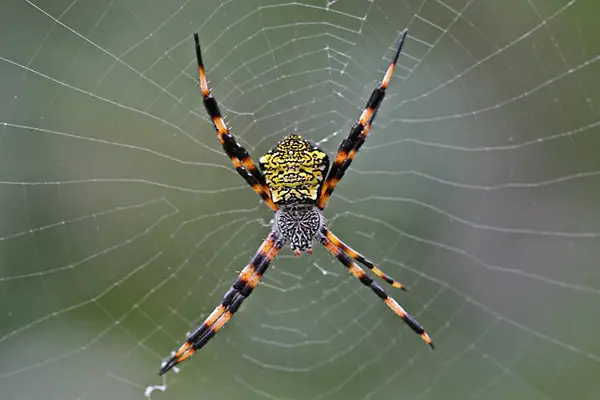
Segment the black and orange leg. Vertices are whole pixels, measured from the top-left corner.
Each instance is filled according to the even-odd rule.
[[[350,165],[354,157],[366,139],[379,108],[385,96],[386,90],[389,84],[407,35],[406,29],[402,34],[394,57],[384,76],[380,85],[373,90],[364,110],[357,122],[351,129],[347,138],[343,140],[339,148],[334,162],[321,189],[317,205],[321,209],[325,208],[329,199],[337,184],[342,178],[345,172]]]
[[[249,263],[241,272],[225,295],[222,301],[196,330],[190,334],[183,345],[163,364],[160,371],[161,376],[188,358],[205,345],[219,330],[223,328],[233,315],[239,308],[242,303],[251,293],[274,258],[282,247],[282,241],[276,234],[271,233],[258,250]]]
[[[419,322],[407,312],[403,308],[397,301],[387,295],[381,286],[366,275],[365,271],[361,268],[343,251],[332,242],[325,234],[325,232],[321,232],[319,239],[324,246],[347,268],[352,275],[359,279],[362,284],[368,287],[397,315],[433,349],[434,345],[431,339]]]
[[[357,261],[365,266],[384,281],[396,288],[398,288],[404,291],[408,291],[406,287],[386,274],[378,268],[370,261],[361,254],[350,247],[343,242],[335,235],[328,229],[324,229],[324,233],[327,239],[332,242],[334,246],[342,250],[347,255],[351,258]]]
[[[229,131],[228,127],[223,119],[217,102],[211,93],[205,73],[202,57],[198,34],[196,33],[194,36],[201,91],[203,96],[203,100],[204,106],[213,123],[217,132],[217,136],[225,152],[231,159],[236,170],[253,189],[267,204],[273,211],[277,211],[278,207],[272,200],[269,190],[265,182],[265,178],[245,148],[237,143],[234,137]]]

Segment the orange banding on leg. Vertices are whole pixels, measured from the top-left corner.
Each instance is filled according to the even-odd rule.
[[[208,96],[210,94],[210,90],[209,90],[207,81],[204,68],[205,67],[201,66],[199,68],[200,82],[202,93],[204,96]]]
[[[371,108],[368,108],[364,110],[360,118],[359,119],[359,123],[364,126],[367,125],[367,124],[373,115],[375,111],[375,110]]]
[[[391,309],[399,316],[404,319],[406,315],[406,312],[393,298],[389,297],[383,301],[388,305],[388,307]]]
[[[215,332],[215,333],[221,329],[231,318],[233,314],[229,311],[226,311],[215,323],[211,328],[211,331]]]
[[[191,343],[186,341],[178,350],[175,355],[177,357],[179,357],[186,351],[191,347]]]
[[[223,305],[219,305],[206,319],[203,324],[203,325],[208,326],[212,325],[221,314],[225,311],[225,307]]]
[[[218,131],[217,133],[219,136],[220,141],[223,142],[223,140],[220,136],[228,132],[228,129],[225,124],[222,118],[223,117],[214,117],[213,121]]]
[[[239,279],[245,282],[248,282],[254,274],[255,272],[255,266],[251,264],[249,264],[243,269],[239,275]]]
[[[433,343],[431,339],[427,333],[425,332],[423,332],[420,336],[426,343],[433,347]]]
[[[385,89],[388,86],[394,71],[395,67],[395,65],[393,64],[391,64],[386,72],[381,84],[381,87]]]
[[[360,279],[365,276],[365,274],[363,270],[355,264],[353,262],[348,268],[351,273],[357,278]]]

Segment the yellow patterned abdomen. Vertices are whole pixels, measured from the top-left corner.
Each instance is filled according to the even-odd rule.
[[[276,147],[260,158],[260,164],[266,179],[266,183],[270,190],[273,202],[281,204],[298,203],[308,203],[316,201],[322,184],[329,165],[328,155],[298,135],[289,135],[279,142]]]

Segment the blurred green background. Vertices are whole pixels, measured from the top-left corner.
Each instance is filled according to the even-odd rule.
[[[166,391],[151,392],[153,399],[600,399],[600,127],[600,6],[592,0],[533,0],[273,1],[269,0],[187,1],[130,0],[8,1],[0,5],[0,388],[1,399],[142,399],[147,386],[166,384]],[[388,94],[369,138],[325,212],[335,233],[410,288],[410,294],[387,289],[426,327],[438,346],[434,353],[321,247],[296,260],[286,248],[229,326],[177,373],[158,378],[160,364],[214,307],[268,232],[271,213],[232,169],[201,106],[191,33],[198,31],[203,45],[208,77],[235,136],[257,157],[294,130],[334,153],[387,66],[399,34],[406,26],[411,31]]]

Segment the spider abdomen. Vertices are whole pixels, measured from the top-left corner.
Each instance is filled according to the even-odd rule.
[[[264,173],[266,183],[269,188],[273,202],[277,204],[308,203],[314,203],[317,199],[329,165],[328,155],[298,135],[289,135],[282,140],[271,150],[260,159],[261,167]]]
[[[275,215],[274,228],[284,239],[290,246],[293,251],[304,251],[311,248],[313,239],[317,233],[325,224],[325,220],[321,212],[316,206],[303,204],[293,204],[295,205],[284,206],[277,211]]]

